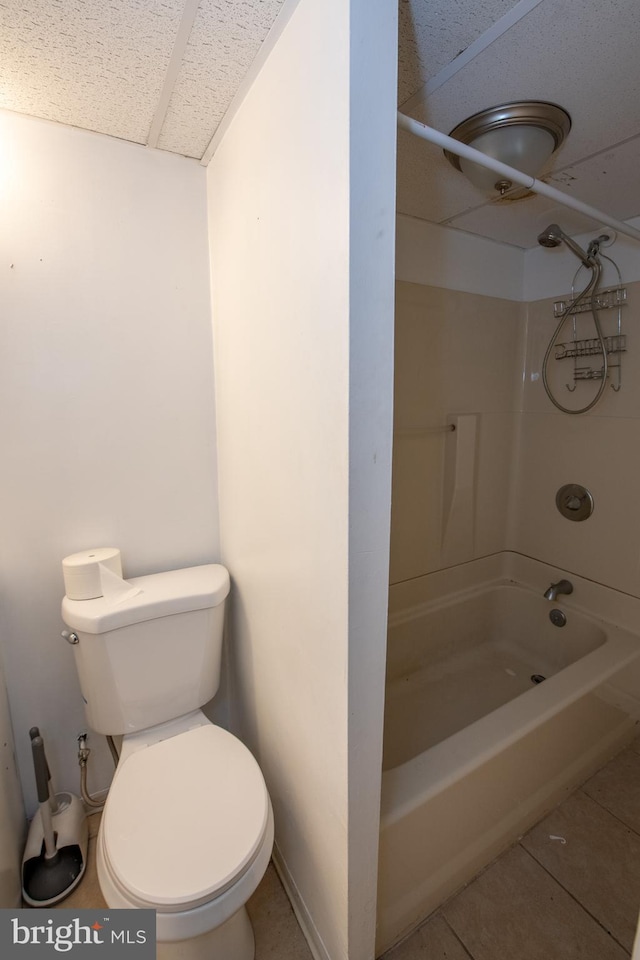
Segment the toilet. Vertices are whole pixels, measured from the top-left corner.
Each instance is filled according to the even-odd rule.
[[[130,579],[131,590],[121,599],[62,600],[62,618],[70,631],[88,722],[94,731],[107,735],[123,735],[122,749],[103,813],[97,841],[97,875],[103,895],[111,908],[155,909],[158,960],[254,960],[254,939],[245,904],[263,877],[271,855],[274,831],[271,804],[261,770],[249,750],[227,731],[211,723],[200,708],[214,696],[219,685],[225,600],[229,591],[229,574],[221,564],[210,564]]]

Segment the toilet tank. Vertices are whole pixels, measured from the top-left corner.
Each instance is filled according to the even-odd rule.
[[[225,599],[229,591],[229,574],[220,564],[210,564],[135,578],[126,582],[140,590],[137,595],[114,602],[103,597],[78,601],[64,598],[62,602],[62,620],[79,639],[73,647],[88,723],[94,731],[106,734],[127,734],[181,716],[202,706],[214,696],[219,685]]]

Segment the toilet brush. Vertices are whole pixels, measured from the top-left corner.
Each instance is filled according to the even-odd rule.
[[[39,807],[30,828],[22,864],[23,898],[29,905],[42,907],[51,906],[66,897],[79,883],[86,866],[87,836],[88,832],[84,810],[79,799],[71,794],[60,794],[54,798],[54,805],[52,810],[49,771],[42,738],[34,727],[30,732]]]

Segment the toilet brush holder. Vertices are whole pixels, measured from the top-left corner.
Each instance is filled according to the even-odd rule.
[[[24,902],[35,907],[51,906],[68,896],[81,880],[86,868],[88,840],[88,827],[84,806],[79,797],[69,793],[51,794],[51,777],[45,753],[43,740],[37,727],[33,727],[30,731],[39,806],[30,825],[22,863],[22,894]]]
[[[57,883],[52,887],[38,882],[39,875],[46,873],[47,863],[44,823],[41,806],[36,812],[30,825],[22,863],[22,893],[24,901],[33,907],[48,907],[68,896],[81,880],[86,868],[88,843],[88,826],[84,807],[80,798],[70,793],[55,794],[56,809],[51,818],[56,855],[63,863],[55,868],[60,873],[65,872],[70,882],[60,890],[55,889],[61,885]]]

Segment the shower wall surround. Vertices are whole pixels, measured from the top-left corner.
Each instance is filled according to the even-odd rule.
[[[527,509],[513,511],[510,538],[514,549],[629,594],[640,597],[640,501],[636,493],[640,487],[640,282],[627,283],[628,303],[622,313],[623,328],[627,334],[627,351],[623,356],[622,385],[619,393],[608,387],[600,403],[588,414],[573,417],[556,411],[546,396],[539,375],[543,354],[554,327],[553,297],[528,304],[527,345],[519,452],[515,467],[514,488],[516,501],[527,504]],[[592,516],[583,523],[571,523],[561,516],[555,506],[556,490],[565,483],[581,483],[591,491],[595,506]],[[598,382],[579,383],[580,399],[587,402],[597,388]]]
[[[507,542],[513,452],[516,447],[524,356],[526,307],[517,301],[400,281],[396,285],[396,351],[394,452],[391,549],[391,583],[401,581],[509,548]]]
[[[536,288],[554,296],[523,302],[490,266],[481,280],[477,266],[492,255],[500,268],[504,247],[476,238],[451,236],[456,232],[426,224],[421,233],[415,221],[399,218],[396,298],[396,363],[391,578],[393,584],[507,548],[640,598],[640,422],[640,252],[632,241],[618,240],[611,254],[621,263],[629,300],[622,317],[628,348],[624,356],[621,391],[607,390],[600,404],[587,414],[573,417],[556,410],[545,395],[540,376],[543,355],[554,328],[553,301],[569,293],[575,266],[569,253],[565,259],[554,252],[533,250],[520,258],[525,265],[520,287],[529,298]],[[596,500],[593,515],[583,523],[570,523],[555,507],[556,490],[565,483],[583,483]],[[455,551],[447,548],[447,528],[455,521],[450,512],[457,509],[467,526],[467,538],[458,537]],[[441,285],[434,276],[432,251],[436,239],[449,252],[455,271],[440,264]],[[467,433],[439,430],[463,414]],[[475,449],[470,457],[469,418],[475,417]],[[577,384],[587,403],[595,384],[587,382]],[[464,276],[464,258],[476,252],[470,276]],[[461,479],[456,457],[466,458],[467,479]],[[451,289],[466,284],[478,292]],[[466,495],[456,499],[456,482]],[[425,280],[410,283],[409,276]]]

